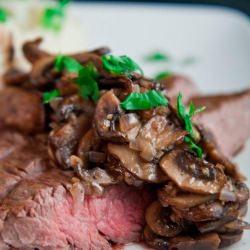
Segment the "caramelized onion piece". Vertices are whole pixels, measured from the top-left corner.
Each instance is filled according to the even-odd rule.
[[[126,141],[125,136],[122,132],[118,131],[116,127],[115,120],[116,116],[118,116],[120,112],[119,109],[120,100],[114,95],[113,91],[108,91],[102,96],[97,104],[94,116],[93,125],[97,133],[100,137],[101,139],[113,142],[124,142]]]
[[[106,170],[97,167],[89,170],[83,169],[77,169],[75,170],[77,174],[81,179],[84,187],[85,193],[88,195],[102,194],[104,190],[104,187],[113,184],[115,184],[115,181],[112,176],[110,176]]]
[[[168,208],[163,208],[159,202],[155,201],[148,207],[145,216],[147,224],[153,232],[161,236],[169,237],[173,237],[179,234],[182,230],[182,226],[171,221],[170,218],[171,210]]]
[[[181,189],[196,193],[209,194],[215,194],[219,193],[225,182],[225,176],[222,170],[219,166],[214,166],[213,164],[209,163],[203,159],[197,158],[190,153],[186,151],[180,150],[174,150],[164,156],[160,162],[160,166],[170,179],[174,181]]]
[[[159,151],[172,149],[174,145],[182,143],[187,132],[177,127],[168,120],[167,120],[165,116],[156,115],[149,120],[140,130],[138,135],[133,143],[133,148],[141,152],[140,156],[146,160],[149,161],[153,160]],[[136,143],[137,149],[135,146]]]
[[[155,183],[161,183],[167,180],[167,178],[158,165],[150,162],[146,162],[142,160],[139,156],[137,152],[131,149],[126,145],[110,144],[108,144],[108,151],[114,158],[118,159],[123,167],[133,174],[138,178],[145,181]]]

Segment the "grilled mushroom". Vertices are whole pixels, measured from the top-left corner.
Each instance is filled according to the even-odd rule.
[[[203,159],[197,158],[190,153],[186,151],[182,150],[173,150],[162,158],[160,162],[161,169],[167,174],[167,176],[171,179],[182,189],[188,191],[196,193],[207,194],[214,194],[219,193],[225,182],[225,176],[222,169],[218,166],[214,166],[213,164],[209,163]]]
[[[143,237],[145,241],[149,246],[154,248],[155,249],[163,249],[161,250],[169,249],[169,247],[168,238],[160,236],[156,234],[147,226],[145,226],[143,233]]]
[[[172,222],[170,218],[171,210],[172,209],[167,208],[163,208],[159,202],[155,201],[148,207],[145,216],[147,224],[152,231],[156,234],[166,237],[173,237],[179,234],[183,229],[182,225]]]
[[[188,193],[184,193],[178,194],[174,196],[170,196],[164,189],[159,189],[158,192],[158,196],[159,200],[164,207],[173,206],[177,208],[184,209],[185,209],[197,206],[203,203],[205,203],[216,198],[216,195],[205,195]]]
[[[220,242],[221,240],[219,247],[220,248],[228,247],[229,246],[241,240],[243,233],[243,231],[239,230],[239,231],[232,233],[223,234],[219,234]]]
[[[97,104],[94,116],[93,125],[97,133],[100,137],[102,139],[107,141],[116,142],[124,142],[126,141],[125,136],[126,135],[117,129],[116,119],[117,119],[120,112],[119,106],[120,102],[118,98],[114,95],[113,91],[108,91],[102,96]]]
[[[32,64],[41,59],[49,56],[50,54],[40,49],[39,46],[41,43],[42,42],[42,38],[37,38],[37,39],[30,41],[24,43],[23,47],[23,51],[24,55],[29,62],[32,63]]]
[[[90,122],[88,116],[83,114],[79,118],[72,115],[70,120],[65,124],[53,130],[52,131],[49,136],[49,151],[50,155],[55,162],[62,168],[67,169],[71,167],[70,161],[70,157],[76,150],[79,140],[82,136],[88,130],[90,126]]]

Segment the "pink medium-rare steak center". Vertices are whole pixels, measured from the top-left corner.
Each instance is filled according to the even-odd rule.
[[[121,243],[127,243],[140,240],[141,231],[144,224],[144,211],[149,202],[150,198],[148,192],[122,184],[118,185],[113,185],[107,188],[102,196],[85,196],[82,188],[78,187],[79,197],[73,199],[72,190],[73,186],[78,184],[72,184],[70,174],[58,169],[53,169],[46,160],[41,160],[41,150],[35,150],[31,148],[26,158],[30,157],[30,161],[20,161],[22,153],[27,153],[27,145],[11,151],[0,162],[1,166],[0,173],[10,174],[9,179],[16,180],[10,185],[2,185],[1,188],[6,190],[3,194],[0,206],[0,249],[11,249],[11,247],[22,249],[30,249],[34,248],[43,249],[88,249],[94,250],[103,249],[111,249],[110,241]],[[14,155],[17,162],[7,165],[3,162],[8,162]],[[30,170],[32,166],[40,171]],[[14,171],[18,168],[22,169],[22,171]],[[0,145],[5,145],[1,139]],[[44,158],[48,157],[44,151]]]

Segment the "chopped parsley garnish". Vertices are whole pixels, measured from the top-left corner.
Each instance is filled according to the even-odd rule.
[[[50,102],[55,98],[60,96],[60,94],[59,90],[55,89],[53,90],[48,92],[44,92],[43,95],[43,103],[47,104],[48,103]]]
[[[145,61],[152,62],[165,62],[170,60],[170,56],[169,56],[163,52],[158,51],[156,52],[151,53],[148,55],[144,57]]]
[[[44,28],[49,29],[56,31],[59,31],[62,27],[63,22],[65,15],[65,10],[67,5],[69,4],[70,0],[59,0],[58,4],[54,7],[49,7],[44,9],[43,16],[42,14],[41,24]]]
[[[192,117],[196,114],[205,110],[205,107],[203,107],[196,109],[193,103],[194,102],[191,102],[189,107],[189,111],[190,112],[186,113],[185,106],[182,101],[182,95],[183,94],[179,93],[177,99],[177,107],[178,115],[183,121],[184,122],[186,131],[190,134],[191,138],[189,137],[185,137],[185,141],[190,143],[190,148],[196,151],[197,154],[200,158],[202,155],[202,151],[194,142],[195,137],[194,134],[192,121]]]
[[[54,64],[56,71],[61,72],[65,70],[66,71],[70,73],[75,73],[78,75],[76,80],[74,82],[79,88],[79,92],[81,97],[86,100],[91,97],[95,102],[99,99],[99,90],[97,81],[99,77],[99,75],[96,70],[95,66],[91,63],[85,66],[83,66],[78,62],[74,59],[60,54],[54,59]]]
[[[63,56],[60,54],[55,58],[54,63],[56,71],[61,72],[64,70],[65,70],[70,73],[79,73],[83,66],[74,59],[66,56]]]
[[[199,158],[202,158],[203,154],[201,147],[200,147],[194,143],[193,139],[189,138],[191,137],[186,136],[185,138],[185,142],[189,143],[190,147],[190,149],[194,150]]]
[[[8,18],[8,14],[6,10],[2,8],[0,8],[0,21],[1,23],[5,23],[6,22]]]
[[[75,82],[79,87],[79,91],[81,96],[86,100],[90,97],[96,102],[99,98],[99,90],[97,80],[99,77],[99,76],[93,64],[89,64],[86,66],[81,69],[80,69],[78,77],[75,81]]]
[[[155,75],[154,79],[157,81],[160,81],[167,78],[172,76],[174,74],[168,71],[161,71],[163,72],[159,72],[159,73]]]
[[[204,109],[205,111],[205,107],[202,107],[197,109],[196,110],[194,105],[191,101],[189,109],[189,113],[186,113],[185,106],[182,101],[182,95],[183,94],[179,93],[177,99],[177,109],[179,117],[184,121],[186,131],[190,134],[193,139],[194,137],[194,135],[192,121],[192,116],[193,116],[198,113],[203,111]]]
[[[168,104],[168,100],[158,91],[154,90],[150,90],[144,93],[139,93],[135,92],[130,94],[122,103],[121,101],[121,106],[123,109],[130,110],[146,110],[154,107],[161,106],[167,106]]]
[[[108,55],[104,55],[103,57],[102,55],[103,68],[107,70],[112,73],[117,74],[124,74],[128,75],[132,72],[138,71],[139,72],[142,74],[144,73],[137,63],[132,60],[132,59],[125,55],[120,56]]]

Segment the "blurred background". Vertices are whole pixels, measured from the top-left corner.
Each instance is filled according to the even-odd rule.
[[[86,2],[136,2],[159,3],[168,3],[191,4],[203,4],[208,5],[225,6],[233,8],[240,10],[248,15],[250,15],[250,0],[158,0],[154,1],[146,0],[139,0],[135,1],[131,0],[125,1],[127,0],[119,1],[112,0],[110,1],[104,1],[106,0],[100,1],[91,1],[77,0],[75,1]]]

